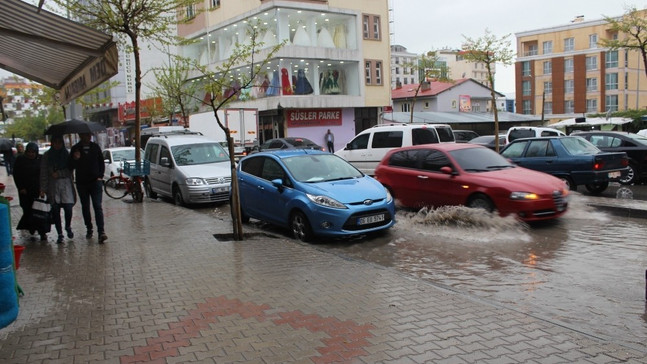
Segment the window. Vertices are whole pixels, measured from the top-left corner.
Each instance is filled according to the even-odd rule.
[[[195,17],[195,4],[193,4],[186,6],[186,10],[185,8],[186,13],[186,17],[187,19],[191,19]]]
[[[408,84],[408,79],[406,78],[404,78],[404,83],[405,85]]]
[[[523,81],[522,84],[522,92],[523,96],[527,96],[531,95],[531,82],[529,81]]]
[[[597,91],[597,78],[586,78],[586,91],[589,92],[593,92]]]
[[[587,57],[585,58],[586,66],[586,70],[588,71],[593,70],[597,70],[597,57],[595,56],[590,56],[592,57]]]
[[[350,147],[350,149],[354,150],[357,149],[367,149],[368,145],[368,142],[370,134],[363,134],[358,136],[349,143]]]
[[[574,68],[573,58],[569,58],[568,59],[564,59],[564,73],[573,72]]]
[[[543,54],[549,54],[553,53],[553,46],[552,41],[546,41],[544,42],[543,43]]]
[[[421,161],[421,169],[434,172],[440,172],[441,167],[449,166],[451,165],[449,160],[443,153],[436,150],[428,150],[426,155],[424,155]]]
[[[416,128],[411,130],[412,134],[412,145],[439,143],[438,138],[434,129],[428,128]]]
[[[532,114],[531,100],[524,100],[522,104],[522,110],[523,114]]]
[[[566,100],[564,103],[564,112],[567,113],[573,113],[574,111],[574,101],[572,100]]]
[[[564,89],[565,93],[573,93],[574,91],[574,80],[570,79],[571,80],[565,80],[564,83]]]
[[[605,57],[605,67],[608,68],[617,68],[618,66],[618,51],[616,50],[614,51],[610,51],[606,52]]]
[[[381,32],[380,15],[369,15],[365,14],[363,17],[363,38],[369,40],[367,39],[374,40],[381,40]]]
[[[609,95],[605,96],[605,102],[607,109],[613,111],[611,112],[618,111],[618,95]]]
[[[365,79],[366,85],[382,85],[382,62],[377,60],[365,60]]]
[[[395,67],[395,73],[398,74],[400,73],[400,71],[399,67]]]
[[[609,73],[605,75],[605,89],[608,90],[617,90],[618,88],[618,73]]]
[[[550,156],[554,155],[554,150],[552,147],[552,143],[550,143],[550,140],[534,140],[531,141],[527,151],[525,157],[543,157]]]
[[[536,44],[532,44],[528,46],[528,51],[526,52],[526,56],[534,56],[538,54],[538,47]]]
[[[597,48],[598,39],[597,34],[593,34],[589,35],[589,48]]]
[[[543,64],[543,73],[547,75],[552,73],[552,62],[550,61],[544,61]]]
[[[587,99],[586,102],[586,112],[588,113],[592,113],[597,112],[597,99]]]
[[[530,76],[531,74],[530,66],[530,62],[526,61],[522,62],[522,76]]]
[[[546,81],[548,82],[544,82],[544,93],[549,94],[553,93],[552,92],[552,82],[550,81]]]
[[[213,8],[219,8],[220,6],[220,0],[210,0],[210,7]]]
[[[544,105],[543,109],[545,114],[551,114],[552,112],[552,102],[544,102]]]
[[[564,39],[564,52],[573,51],[575,50],[574,38],[570,37],[572,38],[568,38]]]
[[[410,110],[411,105],[408,103],[403,103],[401,107],[401,111],[404,112],[410,112],[411,108]]]
[[[372,148],[395,148],[402,146],[403,131],[388,131],[386,132],[375,132],[373,135]]]

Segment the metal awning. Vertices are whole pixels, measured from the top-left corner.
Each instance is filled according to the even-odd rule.
[[[118,70],[118,55],[117,48],[112,36],[18,0],[0,0],[0,67],[11,72],[60,91],[60,101],[64,104],[85,93],[116,74]]]

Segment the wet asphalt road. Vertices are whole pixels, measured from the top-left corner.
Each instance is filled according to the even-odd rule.
[[[592,198],[582,189],[572,195],[568,213],[557,221],[528,226],[513,219],[487,215],[464,208],[441,209],[428,213],[398,212],[396,226],[384,235],[358,238],[349,240],[320,241],[313,247],[332,253],[385,266],[465,293],[500,303],[523,312],[562,324],[595,336],[644,348],[647,342],[646,270],[647,266],[647,226],[645,219],[621,217],[590,205]],[[600,197],[616,200],[617,192],[630,190],[635,200],[647,200],[647,185],[629,186],[612,185]],[[287,232],[253,220],[244,228],[262,230],[285,236]],[[229,213],[229,205],[197,209],[221,217]]]

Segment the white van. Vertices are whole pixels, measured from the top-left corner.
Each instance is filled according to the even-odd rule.
[[[197,133],[184,132],[175,134],[171,133],[166,133],[150,137],[147,142],[144,154],[144,159],[150,162],[150,174],[146,176],[145,183],[147,195],[153,199],[160,195],[173,198],[176,205],[221,202],[229,201],[231,175],[230,160],[228,155],[219,142]]]
[[[334,153],[345,159],[365,174],[373,175],[376,167],[387,152],[395,148],[414,145],[447,142],[455,142],[453,131],[449,125],[445,124],[424,124],[417,123],[413,124],[401,124],[379,125],[365,130],[361,132],[342,149]]]
[[[508,130],[506,135],[507,143],[509,143],[516,139],[525,138],[541,137],[556,136],[566,136],[566,134],[556,129],[545,127],[537,127],[523,126],[521,127],[513,127]]]

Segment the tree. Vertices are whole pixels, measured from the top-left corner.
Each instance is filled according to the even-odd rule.
[[[187,15],[194,15],[197,4],[204,3],[200,0],[108,0],[78,1],[54,0],[58,5],[67,10],[83,23],[91,27],[116,34],[119,38],[121,44],[127,45],[129,50],[133,52],[135,65],[135,126],[136,160],[141,161],[140,150],[141,146],[140,135],[141,123],[140,114],[141,86],[142,72],[140,58],[140,40],[149,40],[162,46],[178,44],[180,41],[175,33],[175,25],[191,21],[193,18]]]
[[[465,52],[464,57],[469,62],[486,64],[487,76],[490,90],[495,129],[494,131],[495,139],[494,143],[496,152],[499,152],[499,132],[498,111],[496,105],[495,81],[493,71],[496,63],[501,63],[505,65],[511,65],[514,57],[514,52],[511,48],[510,34],[498,38],[486,28],[484,37],[474,39],[463,36],[466,41],[462,48]]]
[[[419,82],[413,97],[410,113],[410,123],[413,123],[413,118],[416,100],[419,93],[424,83],[431,82],[430,77],[437,81],[444,81],[442,82],[452,81],[448,78],[449,70],[445,63],[441,62],[438,53],[434,51],[430,51],[425,54],[422,54],[416,63],[405,63],[402,67],[408,67],[415,72],[417,71],[419,75]]]
[[[192,102],[199,89],[198,84],[189,80],[189,75],[191,68],[188,60],[177,57],[176,56],[174,62],[166,67],[158,68],[152,70],[155,76],[157,84],[148,86],[153,90],[154,95],[161,98],[161,105],[162,113],[168,116],[170,121],[179,109],[180,115],[184,121],[184,128],[189,128],[188,120],[190,112],[195,110]]]
[[[264,74],[269,63],[280,48],[284,45],[285,41],[273,46],[265,47],[263,42],[259,40],[264,29],[259,21],[249,21],[246,29],[247,41],[243,43],[236,42],[234,49],[230,57],[219,64],[206,66],[195,62],[193,66],[202,74],[200,81],[204,89],[205,97],[199,100],[207,104],[212,109],[218,125],[224,132],[227,140],[230,160],[232,198],[230,202],[232,211],[233,229],[233,236],[235,240],[243,240],[242,220],[233,141],[230,129],[221,122],[217,112],[231,102],[238,99],[245,92],[250,91],[252,87],[261,87],[254,84],[258,77]]]
[[[600,44],[612,50],[624,49],[636,51],[640,52],[645,68],[645,72],[647,75],[647,18],[645,18],[645,11],[639,11],[634,7],[626,7],[626,12],[621,18],[605,17],[605,20],[609,23],[610,27],[607,33],[618,33],[617,39],[600,39]]]

